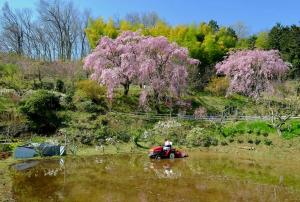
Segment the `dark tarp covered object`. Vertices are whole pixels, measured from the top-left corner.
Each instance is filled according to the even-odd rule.
[[[36,156],[51,156],[64,155],[66,154],[64,146],[56,145],[48,143],[43,143],[39,144],[33,143],[31,144],[29,144],[17,147],[15,151],[15,158],[32,158]]]

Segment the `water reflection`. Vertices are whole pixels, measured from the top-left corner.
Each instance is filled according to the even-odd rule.
[[[181,172],[178,168],[177,169],[175,164],[176,164],[175,160],[152,160],[148,165],[150,169],[154,172],[157,177],[161,179],[162,178],[175,179],[180,177],[181,176]]]
[[[15,170],[16,169],[17,171],[21,171],[29,169],[33,167],[34,167],[39,164],[39,161],[25,161],[27,162],[18,163],[13,166]]]
[[[110,155],[57,159],[53,159],[25,162],[12,166],[13,191],[16,201],[86,201],[87,197],[91,201],[212,201],[297,201],[300,197],[300,178],[298,171],[284,165],[277,165],[262,163],[247,159],[231,159],[215,156],[209,156],[194,154],[190,158],[170,160],[150,160],[144,155]]]

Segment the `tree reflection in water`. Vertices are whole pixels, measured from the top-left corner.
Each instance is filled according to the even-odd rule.
[[[169,201],[286,201],[297,201],[300,197],[300,177],[298,173],[299,162],[274,164],[272,162],[223,157],[216,155],[201,154],[193,153],[189,158],[181,159],[149,160],[145,154],[126,154],[83,157],[66,157],[62,159],[47,159],[35,161],[26,161],[11,167],[11,174],[13,182],[13,193],[16,201],[52,201],[84,201],[88,198],[90,202],[95,201],[139,201],[161,201],[163,195]],[[16,169],[21,167],[26,169]]]

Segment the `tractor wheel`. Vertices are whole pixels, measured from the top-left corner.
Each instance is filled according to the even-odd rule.
[[[170,159],[174,159],[175,158],[175,154],[173,153],[172,152],[169,156]]]
[[[155,159],[160,160],[162,158],[158,155],[156,155]]]

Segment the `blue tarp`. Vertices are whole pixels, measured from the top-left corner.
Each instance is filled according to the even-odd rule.
[[[32,147],[17,147],[14,154],[15,154],[15,158],[32,158],[36,156],[38,156],[38,154],[34,148]]]

